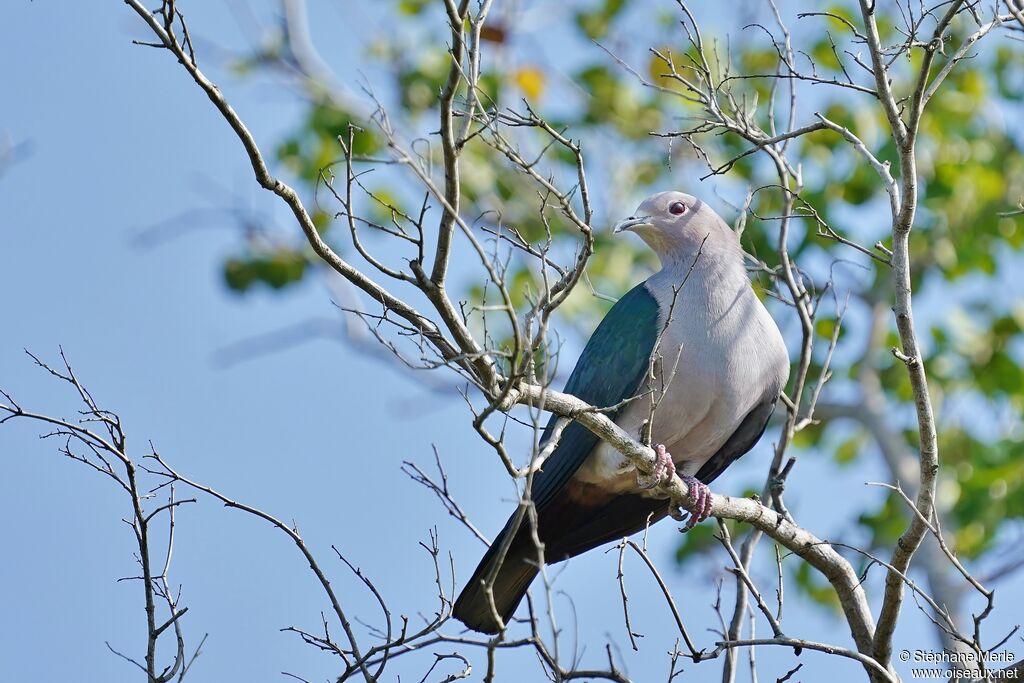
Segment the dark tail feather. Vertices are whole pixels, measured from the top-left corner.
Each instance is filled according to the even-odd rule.
[[[628,495],[620,495],[597,509],[575,508],[584,513],[580,518],[572,520],[572,526],[565,526],[563,520],[571,518],[568,510],[554,510],[555,514],[541,517],[541,536],[545,541],[546,560],[550,563],[558,562],[580,554],[608,542],[620,540],[637,532],[667,516],[669,508],[667,500]]]
[[[548,564],[562,561],[597,546],[632,534],[665,516],[668,510],[667,501],[632,495],[622,495],[596,505],[583,505],[564,496],[555,497],[538,515],[538,534],[545,546],[545,559]],[[524,520],[509,547],[502,565],[498,570],[493,585],[494,607],[506,626],[539,571],[536,563],[536,550],[529,532],[528,522]],[[469,627],[480,632],[494,634],[499,628],[484,590],[484,582],[496,563],[498,551],[514,520],[513,516],[492,544],[454,605],[453,615]]]
[[[492,596],[495,609],[506,626],[539,570],[536,564],[536,550],[529,537],[528,522],[524,520],[514,538],[494,579]],[[484,587],[484,582],[498,559],[498,551],[506,534],[513,522],[513,517],[494,541],[453,606],[453,615],[470,628],[483,633],[496,634],[500,630]]]

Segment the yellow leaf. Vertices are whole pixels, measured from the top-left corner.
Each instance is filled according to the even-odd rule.
[[[670,87],[674,82],[672,78],[666,74],[671,73],[671,67],[659,56],[652,54],[649,59],[647,67],[648,75],[652,82],[662,87]],[[673,52],[670,47],[664,46],[658,50],[661,55],[669,55]]]
[[[539,99],[543,92],[545,84],[545,75],[539,68],[531,66],[526,66],[516,71],[514,75],[515,82],[519,89],[526,95],[527,99],[534,100]]]

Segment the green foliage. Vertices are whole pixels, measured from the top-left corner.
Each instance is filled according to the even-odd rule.
[[[846,465],[854,462],[864,449],[867,443],[867,437],[862,431],[857,433],[839,443],[835,448],[833,452],[835,460],[839,465]]]
[[[283,248],[270,252],[265,252],[227,259],[223,270],[225,282],[230,289],[237,292],[245,292],[258,283],[262,283],[273,289],[281,289],[287,285],[301,281],[309,264],[307,256],[302,252]]]
[[[676,551],[675,558],[677,562],[681,563],[696,555],[705,554],[715,548],[719,547],[719,543],[715,537],[718,532],[715,524],[700,524],[689,530],[681,539]],[[730,533],[741,531],[734,526],[730,526]]]
[[[873,511],[867,511],[860,515],[858,520],[860,524],[870,529],[873,533],[873,545],[878,546],[892,546],[903,532],[908,521],[906,502],[895,493],[889,493],[885,498],[881,507]]]
[[[398,10],[400,14],[415,16],[420,15],[429,4],[429,0],[398,0]]]
[[[1002,439],[990,443],[973,437],[961,428],[943,430],[940,440],[940,448],[948,468],[956,476],[946,483],[948,494],[956,499],[952,514],[957,524],[955,539],[957,551],[962,556],[974,559],[990,548],[1000,527],[1008,521],[1024,517],[1024,498],[1019,493],[1024,487],[1024,445],[1020,440]]]
[[[597,3],[594,8],[577,12],[575,17],[577,25],[586,37],[592,40],[600,40],[607,35],[615,18],[622,12],[626,5],[625,0],[604,0]]]
[[[327,99],[312,104],[305,120],[297,130],[283,140],[277,147],[276,156],[291,172],[307,183],[316,184],[322,172],[328,171],[342,156],[342,149],[339,143],[339,137],[348,144],[350,129],[353,134],[351,151],[356,156],[370,156],[380,151],[381,143],[373,133],[359,125],[351,114]]]
[[[805,561],[797,564],[792,574],[796,584],[803,594],[816,604],[837,613],[841,612],[841,606],[834,590],[830,584]]]

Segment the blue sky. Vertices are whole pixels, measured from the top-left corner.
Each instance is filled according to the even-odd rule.
[[[372,577],[398,613],[431,613],[434,608],[431,565],[418,544],[436,526],[444,552],[453,552],[459,582],[470,573],[483,547],[398,470],[403,459],[431,466],[435,444],[447,464],[452,488],[480,527],[492,535],[511,511],[512,492],[496,459],[473,434],[461,400],[440,400],[407,375],[323,339],[227,367],[214,361],[217,351],[238,341],[314,317],[335,316],[329,290],[316,277],[285,298],[259,293],[239,299],[223,288],[219,267],[237,239],[230,224],[213,223],[145,249],[134,240],[140,231],[198,207],[243,205],[290,229],[287,213],[256,188],[240,146],[208,101],[167,54],[130,44],[146,36],[137,17],[121,3],[18,2],[0,8],[0,57],[7,66],[0,78],[0,134],[28,146],[29,154],[0,177],[0,270],[4,291],[0,324],[0,384],[29,408],[71,417],[77,408],[72,395],[33,366],[23,348],[56,362],[59,344],[101,404],[122,415],[134,455],[142,456],[149,442],[187,475],[295,523],[330,571],[350,614],[375,620],[371,598],[331,555],[331,543]],[[106,480],[56,454],[57,442],[38,441],[38,426],[21,422],[0,429],[0,680],[130,680],[140,675],[103,644],[138,657],[145,648],[141,587],[115,579],[135,574],[125,500]],[[191,612],[182,621],[191,644],[210,633],[190,680],[284,680],[282,670],[323,681],[339,670],[333,661],[279,629],[292,625],[315,629],[325,605],[313,578],[287,539],[259,521],[203,498],[180,512],[173,575]],[[879,494],[861,484],[883,476],[869,467],[837,474],[826,457],[804,457],[790,481],[788,502],[798,519],[812,519],[819,536],[851,535],[851,513]],[[557,586],[574,596],[584,662],[601,665],[607,636],[626,647],[613,556],[597,551],[556,569]],[[709,646],[714,640],[713,580],[726,556],[678,572],[669,560],[678,534],[667,522],[651,531],[651,551],[664,568],[692,633]],[[270,145],[294,123],[302,108],[267,81],[238,82],[211,56],[207,67],[262,143]],[[629,673],[641,681],[665,676],[673,632],[669,615],[638,563],[632,563],[630,593],[636,629],[646,634],[640,655],[628,656]],[[197,41],[227,50],[244,49],[246,37],[223,2],[183,3]],[[358,78],[363,38],[336,40],[340,11],[317,4],[314,26],[324,53],[341,78]],[[861,680],[860,669],[813,653],[762,650],[763,679],[804,661],[803,680]],[[786,610],[786,633],[847,644],[848,636],[837,618],[791,599]],[[767,439],[715,486],[731,493],[760,478],[769,448]],[[929,647],[930,627],[910,605],[896,647]],[[529,656],[509,656],[502,680],[539,680],[539,671]],[[432,659],[411,657],[394,667],[404,680],[418,680]],[[717,679],[719,664],[693,668],[693,680]],[[757,573],[770,586],[775,568],[765,564]],[[559,598],[563,625],[572,620],[563,598]],[[526,433],[514,435],[512,445],[525,449]],[[269,3],[254,3],[256,13],[266,18]],[[1000,599],[1013,601],[1020,591],[1011,587]]]

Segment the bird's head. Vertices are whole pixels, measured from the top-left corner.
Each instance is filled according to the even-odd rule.
[[[725,247],[731,250],[739,247],[736,235],[709,205],[691,195],[675,191],[667,191],[655,194],[644,200],[633,215],[619,222],[614,229],[615,234],[627,231],[636,233],[659,257],[665,265],[669,261],[692,259],[702,247]]]

